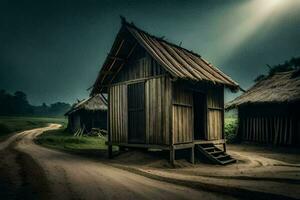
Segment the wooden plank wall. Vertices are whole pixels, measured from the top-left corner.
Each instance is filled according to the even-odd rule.
[[[295,102],[291,103],[283,103],[252,104],[245,105],[238,108],[239,123],[238,130],[239,136],[241,140],[258,143],[267,144],[280,145],[284,145],[288,146],[293,145],[300,146],[300,121],[299,117],[300,107],[300,102]]]
[[[172,108],[173,118],[173,138],[174,144],[186,143],[194,141],[193,140],[193,93],[189,90],[184,89],[184,88],[177,84],[178,85],[174,85],[173,90],[173,104]]]
[[[125,84],[119,84],[121,85],[116,85],[109,88],[110,103],[109,106],[110,106],[109,111],[110,134],[111,142],[126,143],[127,143],[128,135],[128,126],[127,97],[127,85]]]
[[[164,69],[147,53],[146,53],[144,49],[139,49],[141,50],[136,51],[129,61],[124,65],[114,80],[113,83],[121,82],[131,80],[153,76],[161,75],[166,73]]]
[[[216,86],[208,88],[207,93],[207,137],[205,137],[209,140],[223,139],[224,113],[224,91],[222,86]]]
[[[242,140],[254,142],[267,144],[282,145],[291,145],[295,137],[294,131],[293,130],[295,125],[295,121],[292,117],[284,116],[245,116],[239,119],[239,131],[242,135]]]
[[[170,130],[170,113],[171,93],[171,81],[168,76],[159,77],[150,79],[146,81],[145,88],[146,110],[146,143],[151,144],[170,144],[169,138]]]
[[[133,143],[145,143],[146,138],[145,121],[146,123],[145,116],[145,83],[143,82],[137,82],[139,83],[135,83],[127,85],[128,105],[128,142]]]

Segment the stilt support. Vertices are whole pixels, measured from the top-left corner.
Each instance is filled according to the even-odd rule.
[[[226,152],[226,145],[227,144],[223,143],[223,151]]]
[[[175,150],[172,146],[170,149],[170,164],[173,165],[175,164]]]
[[[194,154],[194,147],[191,148],[190,159],[190,161],[193,165],[194,163],[194,157],[195,159]]]

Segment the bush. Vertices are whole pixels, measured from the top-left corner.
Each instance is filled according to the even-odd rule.
[[[238,142],[237,133],[237,119],[235,118],[225,118],[225,125],[224,129],[225,133],[225,138],[226,138],[228,143],[234,143]]]

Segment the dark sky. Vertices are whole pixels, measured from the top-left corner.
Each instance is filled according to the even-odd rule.
[[[63,0],[41,0],[37,1],[27,0],[0,0],[0,87],[12,92],[19,90],[26,92],[30,101],[34,104],[49,103],[60,101],[65,101],[71,103],[77,98],[82,99],[88,96],[86,89],[92,85],[103,62],[112,45],[114,38],[120,26],[120,14],[125,16],[129,21],[133,21],[136,25],[155,35],[164,36],[169,41],[178,44],[182,41],[182,46],[198,53],[229,75],[246,89],[253,84],[253,79],[259,74],[267,71],[266,64],[278,64],[292,57],[300,55],[300,0],[248,0],[166,1],[162,0],[156,1],[129,1]]]

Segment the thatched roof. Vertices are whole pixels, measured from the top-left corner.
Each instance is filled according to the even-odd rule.
[[[233,89],[238,89],[238,84],[225,74],[205,60],[199,55],[180,46],[170,43],[163,39],[152,35],[138,28],[134,25],[127,22],[123,18],[122,22],[122,26],[115,40],[111,50],[106,59],[103,65],[96,81],[93,86],[91,94],[99,93],[105,84],[110,84],[116,75],[118,73],[133,52],[136,45],[140,45],[168,72],[174,77],[187,80],[200,81],[207,81],[216,84],[223,84]]]
[[[300,100],[300,70],[291,70],[293,71],[283,72],[277,73],[270,77],[266,78],[262,80],[257,83],[243,94],[227,104],[226,109],[237,107],[244,104],[270,103],[275,103],[292,102]]]
[[[90,97],[77,103],[72,106],[70,110],[66,113],[64,114],[67,115],[68,115],[80,110],[95,111],[106,111],[107,109],[107,103],[105,99],[99,94],[92,97]]]

